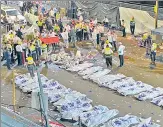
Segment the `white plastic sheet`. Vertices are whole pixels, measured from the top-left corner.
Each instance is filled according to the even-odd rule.
[[[132,125],[139,124],[141,122],[139,118],[136,116],[130,115],[126,115],[123,117],[116,118],[108,122],[108,127],[128,127]]]
[[[151,102],[155,104],[155,105],[162,106],[163,106],[163,95],[158,97],[157,97],[152,100]]]
[[[152,99],[158,96],[163,95],[163,88],[157,87],[158,88],[153,88],[144,92],[143,92],[139,94],[134,96],[137,98],[137,99],[142,101],[143,100]]]

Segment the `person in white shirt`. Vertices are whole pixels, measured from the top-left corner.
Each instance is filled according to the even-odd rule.
[[[23,61],[22,54],[23,50],[21,44],[21,43],[20,41],[16,47],[17,56],[18,62],[18,66],[21,66],[22,64],[22,59]]]
[[[108,31],[107,36],[108,36],[108,40],[111,44],[112,46],[113,44],[113,40],[112,31]]]
[[[108,27],[109,21],[107,17],[105,15],[105,18],[103,20],[104,26],[107,27]]]
[[[116,46],[117,39],[117,35],[114,30],[112,35],[113,41],[114,51],[117,51],[117,44]]]
[[[67,33],[66,29],[63,30],[65,31],[61,33],[61,35],[66,46],[67,49],[69,47],[68,36],[68,31]]]
[[[102,38],[104,35],[104,26],[100,24],[99,28],[99,32],[100,32]]]
[[[49,37],[56,37],[58,35],[54,32],[52,31],[54,30],[50,30],[49,35]],[[54,52],[56,45],[55,43],[52,43],[52,48]]]
[[[69,24],[66,24],[65,28],[68,33],[70,32],[71,28]]]
[[[119,55],[120,65],[119,67],[122,67],[124,64],[124,54],[125,46],[121,44],[123,43],[119,42],[118,55]]]

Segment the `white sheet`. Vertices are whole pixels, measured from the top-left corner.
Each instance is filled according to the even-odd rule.
[[[128,127],[132,125],[139,124],[141,122],[139,118],[136,116],[130,115],[126,115],[123,117],[116,118],[108,122],[108,127]]]
[[[143,92],[139,94],[134,96],[137,98],[137,99],[142,101],[143,100],[152,99],[158,96],[163,95],[163,88],[157,87],[158,88],[153,88],[144,92]]]
[[[153,98],[153,100],[151,102],[158,106],[163,106],[163,95],[155,98]]]

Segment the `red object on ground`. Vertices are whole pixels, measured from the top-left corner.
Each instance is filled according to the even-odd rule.
[[[49,121],[50,126],[55,127],[65,127],[63,125],[57,122],[55,122]]]
[[[40,38],[40,40],[46,44],[48,44],[59,43],[59,37],[47,37],[45,38]]]

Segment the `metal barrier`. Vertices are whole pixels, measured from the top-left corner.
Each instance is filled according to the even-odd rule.
[[[15,113],[2,106],[1,107],[1,126],[4,127],[40,127],[42,126],[38,125],[35,123]]]
[[[14,24],[1,24],[1,30],[2,34],[6,34],[7,33],[11,30],[13,30]]]

